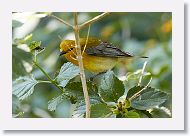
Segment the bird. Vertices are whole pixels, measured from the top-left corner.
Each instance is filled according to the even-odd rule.
[[[125,59],[137,57],[127,52],[125,52],[114,46],[110,43],[109,42],[100,40],[101,39],[94,38],[88,37],[90,38],[80,38],[80,44],[82,57],[84,69],[85,69],[93,73],[100,73],[105,72],[112,69],[120,60]],[[75,41],[76,40],[63,40],[60,45],[60,56],[62,56],[62,55],[69,61],[76,65],[78,65],[76,48]],[[139,58],[148,58],[143,56],[142,56]]]

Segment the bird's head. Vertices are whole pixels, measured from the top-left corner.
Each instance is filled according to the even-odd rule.
[[[61,42],[60,47],[60,56],[66,54],[71,51],[76,53],[76,49],[75,42],[74,40],[65,40]],[[98,39],[94,38],[87,38],[89,39],[84,38],[80,38],[80,42],[81,50],[83,50],[86,44],[86,47],[96,46],[100,44],[102,42]]]
[[[75,41],[73,40],[65,40],[61,42],[60,47],[60,56],[65,54],[71,51],[75,48]]]

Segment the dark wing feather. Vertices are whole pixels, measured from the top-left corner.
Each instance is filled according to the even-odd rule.
[[[97,46],[90,47],[86,48],[85,52],[89,55],[97,56],[110,57],[132,57],[134,56],[129,53],[125,52],[124,52],[119,49],[116,47],[112,46],[108,43],[107,42],[103,42],[101,43]]]

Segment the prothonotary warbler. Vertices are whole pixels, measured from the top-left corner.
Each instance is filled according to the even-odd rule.
[[[104,72],[111,69],[122,59],[136,57],[127,52],[122,51],[118,48],[111,45],[110,43],[102,41],[98,39],[94,38],[87,38],[89,39],[84,38],[80,38],[80,43],[82,56],[83,64],[85,69],[91,72],[98,73]],[[78,65],[76,48],[75,45],[75,41],[73,40],[65,40],[61,42],[60,47],[60,55],[64,55],[65,58],[69,61],[76,65]],[[139,57],[142,58],[148,58],[146,57]]]

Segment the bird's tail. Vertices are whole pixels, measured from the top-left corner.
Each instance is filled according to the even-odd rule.
[[[149,58],[146,56],[136,56],[139,58]]]
[[[136,58],[149,58],[146,56],[138,56],[131,54],[127,52],[123,52],[124,54],[125,55],[122,54],[123,57]]]
[[[150,57],[144,56],[140,56],[132,55],[127,57],[132,58],[148,58]]]
[[[142,59],[140,58],[145,59],[149,58],[146,56],[131,56],[129,57],[122,57],[118,59],[119,61],[117,62],[121,62],[125,63],[126,62],[127,63],[132,60],[137,59]]]

